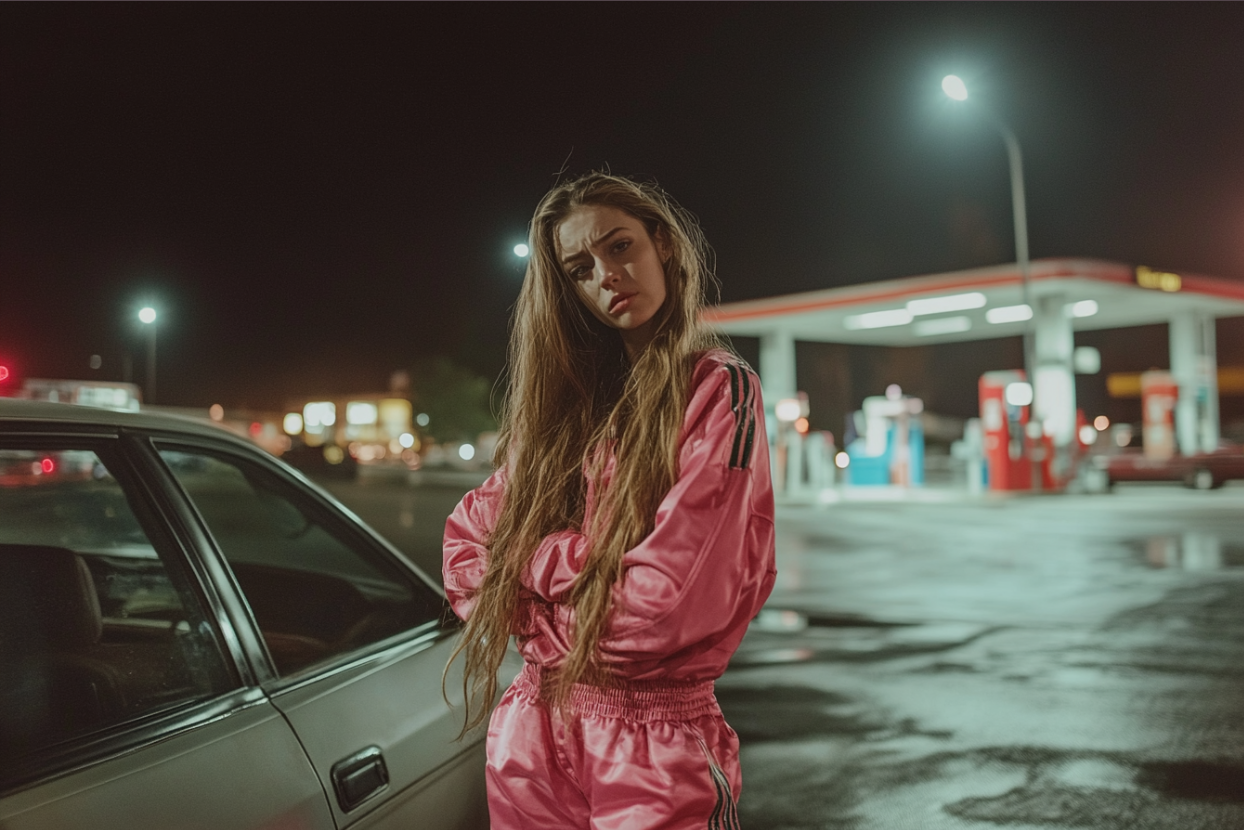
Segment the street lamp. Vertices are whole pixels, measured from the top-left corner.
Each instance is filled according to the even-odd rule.
[[[142,308],[138,313],[139,320],[148,329],[148,346],[146,380],[147,386],[145,397],[147,403],[153,404],[155,400],[156,388],[156,325],[157,313],[154,308],[148,306]]]
[[[1002,121],[988,112],[982,112],[986,119],[1001,134],[1007,150],[1010,172],[1016,260],[1021,280],[1022,303],[1031,311],[1024,324],[1023,339],[1023,353],[1025,374],[1035,393],[1036,384],[1034,372],[1032,322],[1034,307],[1030,293],[1030,268],[1025,198],[1021,148],[1017,138],[1012,130]],[[968,90],[964,81],[956,75],[946,75],[942,81],[942,89],[950,99],[961,102],[968,100]],[[1034,489],[1040,489],[1041,476],[1037,465],[1033,463]],[[1034,399],[1031,412],[1037,411]]]
[[[513,248],[513,253],[520,258],[527,258],[530,254],[530,249],[528,245],[524,243],[518,243]]]

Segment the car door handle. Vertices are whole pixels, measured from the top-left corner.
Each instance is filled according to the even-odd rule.
[[[349,812],[387,787],[390,779],[386,764],[380,748],[376,746],[369,746],[338,762],[332,767],[331,775],[338,802],[343,812]]]

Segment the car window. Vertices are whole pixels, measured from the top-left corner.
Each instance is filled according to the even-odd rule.
[[[285,676],[402,632],[440,622],[443,607],[442,598],[348,529],[344,523],[281,477],[243,459],[196,450],[164,447],[159,451],[201,515],[246,598],[277,671]]]
[[[0,759],[5,766],[29,753],[108,726],[214,696],[235,686],[201,601],[179,560],[160,531],[148,532],[134,507],[133,494],[112,473],[111,451],[48,447],[0,448]]]

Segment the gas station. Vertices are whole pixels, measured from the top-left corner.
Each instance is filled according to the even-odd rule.
[[[898,347],[1030,336],[1031,381],[1021,367],[1001,366],[980,380],[980,427],[990,489],[1058,489],[1070,477],[1079,428],[1074,379],[1077,359],[1091,361],[1095,354],[1077,354],[1075,332],[1157,324],[1169,326],[1169,373],[1148,373],[1143,392],[1146,453],[1164,446],[1185,456],[1215,451],[1220,441],[1215,333],[1217,318],[1244,316],[1244,284],[1227,279],[1091,259],[1056,258],[1032,261],[1026,285],[1016,264],[904,278],[719,305],[707,311],[704,318],[725,334],[760,339],[760,374],[775,451],[779,488],[805,477],[803,467],[823,469],[826,460],[805,452],[786,424],[808,411],[796,383],[795,341]],[[850,465],[865,475],[854,483],[919,484],[912,461],[922,445],[918,441],[920,401],[896,394],[864,401],[866,447],[851,454]],[[888,476],[858,461],[887,457]],[[787,453],[786,442],[793,440],[800,451]]]

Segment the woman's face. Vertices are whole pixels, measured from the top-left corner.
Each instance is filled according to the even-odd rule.
[[[589,205],[577,208],[558,226],[555,235],[560,263],[577,287],[580,297],[591,312],[606,325],[618,330],[629,355],[633,357],[652,339],[654,318],[666,299],[665,263],[671,252],[663,234],[650,235],[641,220],[615,207]]]

